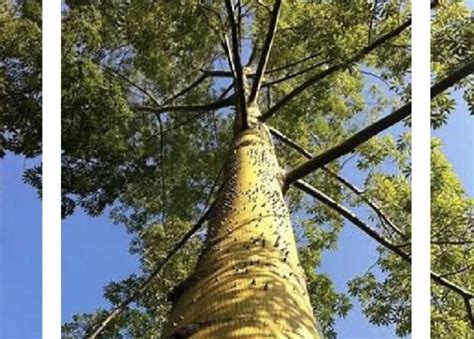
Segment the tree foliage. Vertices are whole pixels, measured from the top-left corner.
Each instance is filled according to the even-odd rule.
[[[463,337],[471,337],[474,326],[473,307],[473,246],[474,239],[473,228],[473,198],[468,195],[442,150],[442,140],[432,139],[431,171],[431,213],[432,217],[431,230],[431,269],[461,287],[461,290],[455,293],[451,289],[432,283],[432,337],[441,338],[448,336]],[[432,18],[432,79],[439,79],[456,68],[459,64],[469,62],[473,57],[474,25],[472,21],[472,12],[462,2],[452,1],[440,1],[440,6]],[[432,128],[442,129],[457,106],[452,92],[447,91],[432,100]],[[472,116],[474,102],[472,94],[474,77],[471,70],[471,75],[458,82],[454,89],[461,92]]]
[[[432,210],[432,240],[431,257],[432,269],[461,286],[467,291],[472,291],[474,287],[473,251],[474,247],[473,221],[474,199],[466,195],[459,180],[454,172],[452,167],[442,152],[441,142],[435,138],[432,143],[432,184],[431,188]],[[472,333],[473,319],[468,317],[466,304],[472,304],[472,297],[468,300],[466,295],[455,293],[441,286],[432,285],[432,333],[434,337],[443,337],[449,335],[460,337],[468,337]]]
[[[41,55],[41,1],[34,0],[32,1],[5,1],[0,4],[0,146],[0,158],[4,157],[7,151],[30,158],[37,156],[41,151]]]

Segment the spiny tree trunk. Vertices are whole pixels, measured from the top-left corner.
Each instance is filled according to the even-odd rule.
[[[281,173],[268,130],[261,124],[253,123],[251,128],[237,134],[227,168],[225,183],[220,193],[216,207],[209,223],[209,230],[204,251],[199,259],[193,275],[174,291],[174,303],[169,326],[164,333],[166,338],[321,338],[316,329],[315,320],[306,289],[305,276],[298,259],[296,244],[281,186]]]

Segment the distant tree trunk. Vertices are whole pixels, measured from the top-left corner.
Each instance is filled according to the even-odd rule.
[[[165,338],[321,338],[316,329],[315,320],[306,289],[305,276],[298,259],[296,243],[288,211],[281,188],[281,169],[278,164],[268,130],[262,124],[254,123],[251,128],[237,134],[227,168],[224,186],[220,193],[216,207],[210,221],[205,247],[193,274],[174,291],[174,302],[169,325],[165,332]]]

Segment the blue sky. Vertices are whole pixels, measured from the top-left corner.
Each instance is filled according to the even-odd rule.
[[[474,171],[474,116],[469,116],[467,104],[462,98],[461,93],[458,91],[453,94],[457,102],[457,110],[451,115],[447,124],[440,129],[433,132],[432,135],[443,140],[443,149],[448,159],[451,163],[455,171],[463,183],[467,194],[474,198],[474,179],[473,175]]]
[[[41,203],[34,189],[21,181],[21,175],[24,169],[36,162],[9,155],[0,161],[0,338],[4,339],[23,338],[40,338],[41,328]]]

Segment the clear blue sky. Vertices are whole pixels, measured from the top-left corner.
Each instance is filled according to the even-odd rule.
[[[41,203],[34,189],[21,181],[21,175],[25,167],[32,165],[34,161],[9,155],[0,161],[0,339],[26,338],[31,339],[40,338],[41,334]]]
[[[440,129],[433,132],[432,135],[443,140],[443,149],[448,159],[452,164],[455,171],[463,183],[467,194],[474,198],[474,116],[470,116],[468,112],[468,108],[459,91],[453,94],[457,102],[457,110],[451,115],[447,124]]]

